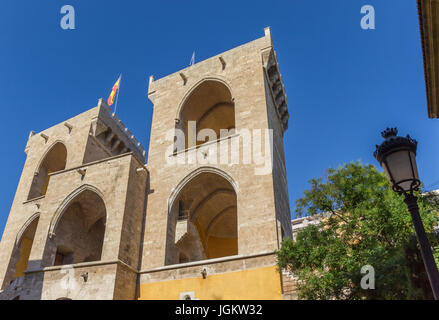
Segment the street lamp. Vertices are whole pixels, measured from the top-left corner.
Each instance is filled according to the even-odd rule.
[[[383,168],[391,183],[393,191],[404,195],[404,201],[407,205],[411,215],[419,244],[423,261],[425,266],[435,299],[439,301],[439,274],[432,252],[431,247],[427,238],[419,212],[416,196],[412,192],[418,189],[421,183],[419,179],[416,161],[416,157],[417,141],[413,139],[408,135],[404,137],[397,136],[397,128],[388,128],[380,134],[385,140],[380,146],[376,145],[376,150],[374,156]]]

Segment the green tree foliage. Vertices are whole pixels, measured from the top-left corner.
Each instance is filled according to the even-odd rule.
[[[329,169],[325,178],[311,179],[311,190],[306,190],[303,197],[296,202],[296,212],[298,216],[313,215],[321,215],[321,223],[317,225],[310,225],[298,232],[295,242],[288,238],[283,241],[281,249],[277,253],[279,267],[293,272],[298,278],[298,291],[300,299],[429,299],[433,298],[417,242],[411,218],[406,205],[403,201],[403,197],[393,192],[385,175],[371,165],[363,166],[358,162],[346,164],[338,169]],[[434,194],[421,195],[417,192],[421,217],[432,246],[437,247],[439,242],[433,228],[437,225],[439,202]],[[375,289],[362,289],[360,283],[363,276],[360,271],[363,265],[372,265],[375,271]],[[439,250],[434,251],[439,256]]]

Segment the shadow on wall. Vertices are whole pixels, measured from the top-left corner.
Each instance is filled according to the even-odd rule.
[[[22,276],[17,277],[10,281],[10,283],[5,285],[5,289],[0,292],[0,300],[41,300],[42,296],[42,292],[44,279],[44,272],[37,272],[35,273],[28,273]],[[33,265],[41,265],[41,260],[32,261],[34,260],[28,262]]]

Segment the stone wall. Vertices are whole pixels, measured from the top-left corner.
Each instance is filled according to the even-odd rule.
[[[161,79],[155,80],[151,78],[148,95],[154,107],[148,163],[151,179],[151,193],[148,200],[148,211],[144,244],[142,269],[164,266],[165,262],[165,241],[167,233],[168,209],[168,202],[170,195],[183,179],[200,167],[213,167],[230,176],[237,186],[238,242],[238,254],[245,255],[271,251],[278,249],[278,235],[277,235],[273,178],[270,172],[264,175],[255,175],[255,169],[262,166],[254,163],[233,165],[225,164],[197,164],[167,165],[167,156],[176,160],[182,157],[194,156],[198,149],[190,149],[182,154],[174,155],[169,153],[170,147],[172,152],[172,141],[166,137],[175,128],[175,120],[185,100],[199,84],[209,80],[219,81],[230,88],[235,108],[235,122],[238,133],[241,128],[263,130],[270,127],[267,111],[267,104],[261,51],[272,46],[270,34],[264,37],[251,42],[208,59]],[[240,142],[240,156],[248,151],[242,149],[243,137],[238,134],[227,139],[230,144]],[[216,155],[210,152],[206,156],[206,162],[210,162]]]
[[[107,108],[104,104],[46,130],[39,134],[31,134],[26,147],[27,157],[0,246],[0,279],[3,291],[0,295],[0,299],[10,298],[20,287],[23,292],[20,296],[27,299],[54,299],[64,295],[66,298],[99,299],[113,299],[113,293],[117,291],[117,298],[134,298],[136,290],[136,271],[139,267],[141,236],[146,207],[147,179],[148,173],[142,162],[131,152],[83,164],[84,154],[90,151],[92,145],[88,143],[95,119],[100,119],[101,108]],[[51,146],[61,141],[67,148],[66,169],[49,174],[49,181],[45,195],[28,200],[28,194],[34,175]],[[20,239],[20,235],[36,214],[39,218],[25,276],[17,279],[11,284],[13,272],[13,263],[9,264],[11,255]],[[72,265],[53,267],[57,247],[61,249],[75,249],[75,255],[69,263],[74,263],[73,269],[89,275],[89,281],[83,281],[85,287],[72,292],[71,296],[62,293],[58,283],[67,269],[71,269]],[[105,207],[103,215],[90,220],[94,213],[98,209],[98,201],[86,204],[78,200],[86,192],[91,192],[101,199]],[[118,272],[126,273],[124,268],[116,267],[117,263],[126,265],[133,270],[130,274],[119,278],[128,277],[131,282],[128,286],[122,282],[115,283]],[[102,251],[99,255],[100,246],[96,231],[100,228],[104,235]],[[95,153],[103,155],[101,146],[95,145]],[[87,261],[99,259],[91,265]],[[99,221],[103,221],[101,226],[95,225]],[[115,289],[116,285],[122,285],[121,289]],[[102,283],[103,276],[106,282]]]

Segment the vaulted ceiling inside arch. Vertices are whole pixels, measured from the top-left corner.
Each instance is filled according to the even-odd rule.
[[[196,88],[194,90],[187,99],[182,107],[180,116],[183,116],[184,120],[199,120],[210,108],[219,103],[232,103],[232,97],[230,92],[228,88],[223,84],[221,82],[209,80],[202,83]]]
[[[231,184],[225,179],[217,174],[209,173],[203,173],[194,178],[191,182],[186,185],[180,193],[178,200],[182,200],[184,210],[188,210],[189,214],[189,218],[197,227],[200,233],[200,237],[205,240],[210,236],[221,238],[237,238],[237,219],[236,194]]]
[[[235,128],[235,120],[234,103],[232,99],[231,93],[225,85],[218,81],[209,80],[202,83],[191,93],[182,107],[180,114],[180,118],[183,122],[184,126],[186,126],[188,121],[196,121],[197,128],[197,132],[202,129],[211,129],[216,132],[217,138],[220,138],[220,129],[230,129]]]
[[[106,210],[105,205],[102,199],[94,192],[89,190],[85,190],[78,195],[68,206],[60,220],[60,225],[64,219],[76,221],[83,221],[85,230],[89,230],[98,220],[103,219],[104,222],[106,218]]]
[[[66,165],[67,151],[66,146],[62,143],[59,142],[54,145],[46,155],[41,164],[41,165],[45,167],[48,171],[53,172],[64,170]]]

